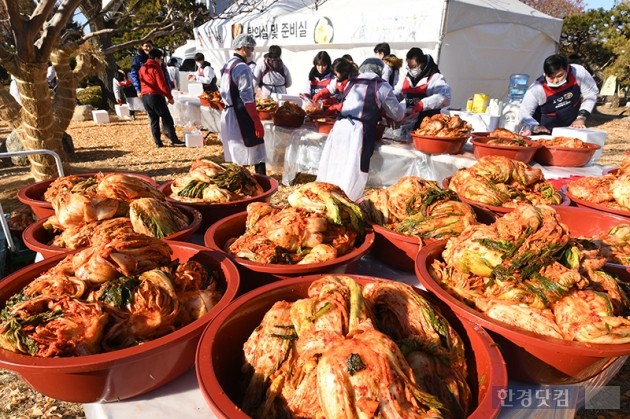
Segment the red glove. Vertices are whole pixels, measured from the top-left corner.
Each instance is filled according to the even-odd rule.
[[[332,105],[328,107],[328,112],[332,113],[333,112],[341,112],[343,106],[343,102],[341,102]]]
[[[248,113],[254,124],[255,134],[257,138],[264,138],[264,128],[261,121],[259,116],[256,110],[256,106],[254,102],[249,103],[245,103],[245,107]]]
[[[422,101],[418,101],[414,106],[412,109],[411,114],[421,113],[424,109],[424,105],[423,105]]]
[[[330,91],[326,88],[322,88],[324,89],[321,89],[313,96],[312,101],[313,103],[317,103],[318,100],[326,99],[327,98],[331,96],[331,95]]]

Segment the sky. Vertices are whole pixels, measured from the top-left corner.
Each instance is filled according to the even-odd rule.
[[[603,8],[606,10],[611,10],[614,4],[614,0],[584,0],[584,4],[586,5],[586,9],[592,9]]]

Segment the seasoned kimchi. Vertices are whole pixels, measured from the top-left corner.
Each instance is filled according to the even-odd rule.
[[[300,264],[317,263],[333,259],[348,253],[362,242],[365,231],[365,222],[363,213],[360,207],[352,202],[340,188],[331,184],[319,182],[312,182],[304,185],[288,196],[288,206],[276,206],[266,203],[250,203],[247,208],[246,230],[244,234],[226,243],[226,251],[235,256],[262,263],[287,264]]]
[[[494,224],[469,226],[459,237],[449,239],[440,259],[436,259],[430,268],[431,274],[447,291],[496,321],[542,335],[572,341],[606,344],[630,343],[630,302],[621,282],[601,269],[607,260],[595,248],[586,246],[579,240],[571,238],[568,230],[552,207],[523,204],[499,219]]]
[[[241,408],[253,418],[304,417],[349,418],[364,417],[466,417],[471,407],[471,390],[466,380],[468,375],[464,342],[443,316],[410,286],[392,281],[373,282],[362,287],[349,277],[329,275],[313,282],[308,291],[308,297],[294,302],[280,301],[274,304],[244,344],[244,354],[245,394]]]
[[[212,270],[194,261],[183,263],[171,260],[172,248],[164,241],[131,231],[123,231],[109,241],[68,256],[35,279],[7,301],[0,314],[0,347],[15,352],[41,357],[63,357],[95,354],[133,346],[165,335],[203,316],[219,301],[224,291],[220,285],[221,272]]]
[[[193,162],[188,173],[177,177],[172,181],[170,198],[184,202],[195,202],[222,203],[239,200],[249,197],[260,195],[264,192],[262,187],[251,173],[245,167],[232,163],[218,163],[205,159],[201,159]]]
[[[533,168],[522,162],[501,156],[486,156],[481,158],[472,166],[466,169],[459,169],[450,180],[448,188],[454,191],[461,197],[488,205],[513,208],[522,203],[529,203],[537,205],[559,205],[563,199],[559,192],[549,183],[545,180],[541,169]]]
[[[465,227],[476,223],[475,213],[470,205],[459,201],[456,193],[450,190],[441,189],[435,181],[426,180],[416,177],[403,177],[395,184],[385,189],[377,189],[366,196],[360,204],[371,222],[382,226],[388,229],[402,234],[424,238],[444,239],[460,234]]]

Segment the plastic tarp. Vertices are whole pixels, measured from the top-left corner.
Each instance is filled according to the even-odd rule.
[[[216,68],[220,68],[232,54],[231,45],[233,37],[239,33],[250,33],[257,41],[256,60],[266,52],[268,45],[280,45],[283,50],[282,57],[292,73],[294,84],[288,91],[292,94],[304,92],[307,84],[306,78],[314,56],[320,50],[326,50],[333,59],[349,53],[358,64],[373,54],[374,45],[380,42],[388,42],[397,56],[403,58],[411,47],[419,47],[434,57],[453,90],[452,107],[464,108],[466,99],[479,92],[501,99],[507,96],[509,76],[516,73],[530,74],[530,81],[542,72],[542,63],[547,56],[555,53],[562,26],[562,20],[545,15],[515,0],[392,0],[385,4],[380,0],[347,1],[343,0],[320,1],[317,8],[311,0],[280,0],[269,7],[247,12],[226,20],[215,19],[195,29],[198,46]],[[233,14],[229,8],[226,14]]]

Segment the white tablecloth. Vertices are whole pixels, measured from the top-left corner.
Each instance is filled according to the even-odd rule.
[[[174,103],[168,105],[172,116],[176,125],[185,126],[191,126],[202,127],[201,103],[198,97],[196,97],[185,95],[174,96]]]
[[[370,168],[368,180],[368,186],[377,187],[388,187],[404,176],[416,176],[440,182],[445,178],[451,176],[459,169],[469,167],[476,163],[470,144],[466,144],[463,153],[458,155],[429,155],[416,150],[412,144],[384,139],[377,144],[370,162]],[[326,134],[320,134],[309,128],[303,128],[292,133],[285,154],[282,183],[289,186],[299,172],[316,175],[321,155],[327,136]],[[552,179],[561,178],[573,175],[588,176],[601,176],[603,166],[594,165],[578,168],[550,167],[532,163],[533,167],[541,168],[546,179]]]

